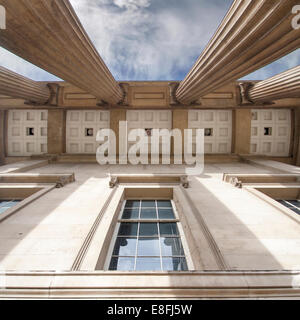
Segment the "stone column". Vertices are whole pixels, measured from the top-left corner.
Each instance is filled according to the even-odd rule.
[[[48,154],[52,154],[52,155],[65,153],[66,147],[66,112],[65,110],[57,109],[52,109],[54,110],[49,109],[48,112]]]
[[[106,103],[115,104],[119,103],[123,97],[123,92],[115,80],[86,33],[70,3],[69,0],[50,1],[48,0],[1,0],[0,4],[4,6],[6,10],[6,30],[1,30],[0,45],[17,55],[47,71],[93,95],[99,99],[99,103],[106,102]]]
[[[295,5],[299,4],[299,0],[279,0],[275,1],[271,0],[258,1],[248,0],[235,0],[226,16],[212,39],[197,61],[195,65],[176,91],[176,96],[177,100],[184,104],[189,104],[225,85],[230,82],[237,80],[250,73],[273,62],[300,47],[300,43],[299,30],[295,30],[292,26],[292,20],[294,16],[292,9]]]
[[[294,68],[275,76],[268,79],[255,84],[252,88],[250,88],[247,94],[250,101],[256,104],[267,102],[270,102],[274,100],[278,100],[288,98],[300,98],[300,66]]]
[[[42,104],[46,104],[50,99],[51,94],[49,89],[46,84],[40,83],[24,77],[5,68],[0,66],[0,94],[16,98],[20,98],[32,103]]]

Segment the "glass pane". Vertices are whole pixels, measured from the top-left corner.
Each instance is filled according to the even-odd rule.
[[[159,239],[157,238],[139,238],[138,247],[138,256],[160,256],[159,241]]]
[[[125,206],[127,208],[139,208],[140,206],[140,201],[138,200],[127,200]]]
[[[139,219],[139,209],[124,209],[122,217],[122,219]]]
[[[10,208],[4,207],[0,207],[0,214],[5,212],[5,211],[9,209]]]
[[[155,208],[151,209],[148,209],[142,208],[141,213],[140,219],[157,219],[156,209]]]
[[[16,206],[20,201],[13,200],[15,201],[12,201],[6,204],[5,207],[11,208],[12,207]]]
[[[136,265],[136,271],[161,271],[161,267],[160,258],[137,258]]]
[[[154,236],[158,235],[158,228],[157,223],[140,223],[140,230],[139,235],[142,236]]]
[[[289,200],[288,202],[292,205],[298,207],[300,210],[300,200]]]
[[[7,205],[12,201],[0,201],[0,207],[4,207],[3,206],[7,207]]]
[[[163,270],[166,271],[187,271],[188,269],[187,265],[186,260],[185,258],[163,258],[162,260],[163,266]]]
[[[142,201],[142,207],[145,208],[145,207],[150,208],[155,208],[156,206],[156,204],[154,200],[148,201],[149,200],[146,200]]]
[[[160,239],[161,241],[162,255],[165,256],[184,256],[184,252],[180,238],[162,238]]]
[[[135,238],[117,238],[113,253],[113,255],[124,256],[135,256],[136,254],[136,247],[137,239]]]
[[[128,236],[137,236],[138,224],[139,223],[121,223],[121,225],[119,231],[119,235]]]
[[[125,258],[121,257],[117,258],[118,257],[112,257],[110,265],[109,270],[130,271],[134,271],[134,268],[135,258]]]
[[[172,208],[172,205],[170,200],[160,200],[158,201],[157,202],[157,206],[160,208]]]
[[[158,209],[159,219],[175,219],[175,217],[174,213],[172,209]]]
[[[160,231],[161,236],[178,236],[179,234],[178,230],[177,225],[176,223],[159,223]]]
[[[286,207],[291,210],[298,214],[300,214],[300,201],[298,200],[278,200],[278,202]]]

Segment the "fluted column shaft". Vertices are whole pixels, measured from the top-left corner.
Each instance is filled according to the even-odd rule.
[[[288,98],[300,98],[300,66],[294,68],[256,84],[248,91],[248,96],[251,101],[255,103],[268,102],[266,101],[278,100]]]
[[[211,41],[203,52],[190,72],[180,85],[176,92],[176,99],[182,103],[187,104],[194,102],[205,95],[262,67],[282,57],[300,47],[300,30],[295,30],[292,26],[292,20],[294,16],[292,9],[294,5],[299,4],[299,0],[235,0],[233,4]]]
[[[3,67],[0,67],[0,94],[6,95],[11,97],[23,99],[32,102],[40,104],[44,104],[49,100],[51,95],[49,89],[46,85],[32,80],[22,76],[7,69]]]
[[[112,104],[116,104],[122,100],[123,92],[108,69],[86,33],[70,3],[69,0],[0,0],[0,4],[5,7],[7,19],[6,24],[6,29],[0,31],[0,45],[19,56],[32,63],[91,94],[98,98]]]

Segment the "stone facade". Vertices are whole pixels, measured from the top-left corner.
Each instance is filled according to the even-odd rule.
[[[293,207],[284,205],[284,201],[295,203],[300,200],[300,143],[298,80],[299,68],[266,81],[249,83],[238,79],[299,47],[299,32],[290,27],[291,7],[296,1],[260,2],[236,0],[214,37],[184,81],[116,82],[84,31],[68,0],[43,2],[43,6],[36,5],[37,1],[2,0],[7,12],[8,31],[1,32],[0,45],[65,80],[54,82],[35,82],[0,68],[0,298],[121,298],[128,299],[151,298],[300,298],[300,216]],[[125,200],[150,200],[171,201],[185,254],[187,271],[111,271],[109,265]],[[116,134],[116,157],[120,158],[124,137],[118,128],[121,121],[128,121],[126,134],[139,127],[150,138],[154,129],[178,129],[183,134],[186,129],[204,129],[205,156],[203,173],[190,175],[186,164],[173,164],[176,153],[175,145],[171,142],[171,164],[143,165],[100,165],[96,160],[96,151],[102,142],[96,140],[98,129],[112,129]],[[28,7],[35,9],[29,19],[22,19],[22,28],[29,41],[19,35],[18,14],[29,14]],[[279,89],[269,91],[272,80],[279,84]],[[48,24],[57,24],[57,33],[50,32]],[[39,43],[44,50],[34,50],[31,43]],[[31,33],[32,24],[39,27],[38,32]],[[40,36],[47,37],[47,43],[41,40]],[[12,85],[11,78],[16,80],[16,87]],[[15,206],[8,207],[11,200]]]

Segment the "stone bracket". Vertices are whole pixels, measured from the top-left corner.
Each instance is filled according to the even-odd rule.
[[[69,176],[63,176],[59,177],[59,178],[56,182],[56,188],[61,188],[70,183],[74,182],[75,180],[75,175],[73,174]]]
[[[170,94],[170,105],[181,105],[181,103],[177,100],[176,96],[176,92],[180,84],[179,82],[171,82],[167,85],[169,86]]]
[[[25,105],[40,106],[58,106],[59,95],[59,91],[60,87],[58,84],[54,83],[48,83],[47,86],[49,89],[50,96],[47,102],[43,103],[41,103],[29,100],[25,100],[24,103]]]
[[[118,177],[112,176],[111,178],[110,176],[109,187],[112,188],[113,188],[117,186],[119,182],[118,181]]]
[[[96,104],[98,106],[102,107],[105,106],[103,107],[108,106],[108,103],[106,101],[102,100],[98,100]]]
[[[123,95],[122,99],[119,103],[119,105],[128,106],[129,104],[129,98],[128,100],[129,96],[128,94],[129,90],[129,84],[127,83],[119,83],[119,85],[123,93]]]
[[[190,184],[188,178],[188,176],[184,175],[186,176],[182,176],[181,175],[180,180],[182,187],[186,189],[189,188]]]
[[[170,105],[174,107],[177,106],[177,107],[188,106],[186,107],[193,105],[199,106],[203,104],[197,100],[198,101],[194,101],[187,105],[182,103],[181,102],[177,100],[176,96],[176,92],[180,84],[179,82],[171,82],[167,85],[169,86],[170,94]]]
[[[240,95],[240,105],[247,106],[257,104],[268,105],[272,105],[275,103],[272,101],[265,101],[261,103],[257,102],[251,100],[249,93],[249,91],[253,88],[254,84],[255,83],[250,82],[247,82],[243,83],[239,83]]]
[[[50,98],[46,104],[52,106],[58,106],[59,92],[60,86],[58,84],[52,83],[48,83],[47,86],[49,88],[50,92]]]
[[[239,83],[240,95],[240,104],[243,105],[252,105],[255,103],[250,99],[249,94],[249,90],[255,85],[251,82],[247,82],[243,83]]]
[[[239,188],[241,189],[243,186],[242,182],[240,180],[239,181],[237,177],[232,177],[231,179],[230,177],[229,183],[234,186],[234,187]]]

